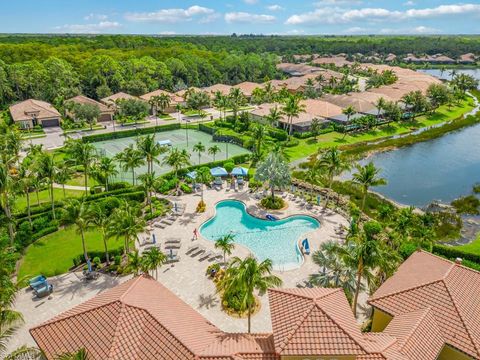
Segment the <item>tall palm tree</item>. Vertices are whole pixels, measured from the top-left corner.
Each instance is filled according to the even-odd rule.
[[[67,140],[65,147],[66,151],[70,158],[78,163],[83,166],[84,174],[84,178],[85,196],[88,192],[88,177],[90,173],[91,167],[94,162],[96,157],[95,148],[91,143],[85,142],[80,139],[76,140]]]
[[[275,197],[274,195],[275,187],[283,188],[290,184],[291,178],[290,170],[288,164],[282,155],[278,152],[271,152],[258,166],[255,175],[255,179],[264,182],[268,182],[271,192],[272,200],[273,202]]]
[[[145,160],[144,157],[140,151],[134,148],[133,144],[130,145],[120,152],[116,154],[115,158],[119,163],[123,171],[127,171],[132,170],[132,184],[135,185],[135,180],[136,178],[135,173],[135,169],[145,164]]]
[[[264,102],[269,103],[273,101],[275,89],[271,83],[270,81],[266,83],[263,88],[264,98],[263,97]]]
[[[361,210],[364,210],[367,194],[370,187],[385,185],[388,183],[384,178],[379,177],[380,169],[377,169],[373,163],[374,162],[370,162],[364,166],[357,164],[356,167],[357,172],[353,174],[353,178],[352,181],[358,185],[361,186],[363,194]]]
[[[141,209],[132,205],[125,200],[124,200],[120,206],[114,210],[111,216],[111,220],[109,232],[109,236],[115,236],[118,238],[123,237],[124,241],[124,254],[129,253],[129,246],[132,241],[138,240],[138,234],[145,231],[146,223],[142,215]]]
[[[150,210],[150,214],[153,214],[152,201],[152,192],[154,191],[157,181],[156,182],[155,172],[151,172],[153,173],[146,173],[139,176],[138,178],[143,186],[145,190],[147,197],[147,206],[148,204]]]
[[[239,88],[231,88],[230,92],[228,96],[229,98],[229,102],[232,109],[234,119],[234,123],[236,123],[238,119],[238,112],[241,107],[246,104],[246,99],[244,95]]]
[[[215,145],[212,146],[208,148],[208,154],[212,155],[213,157],[213,162],[215,162],[215,160],[216,154],[220,152],[221,150],[219,146],[215,144]]]
[[[317,164],[314,166],[317,166],[325,172],[327,178],[328,184],[329,189],[332,189],[333,182],[334,178],[350,168],[350,164],[348,160],[341,154],[337,147],[333,147],[320,154],[320,157]],[[330,192],[328,192],[325,207],[327,206],[330,199]]]
[[[289,136],[291,135],[293,127],[293,119],[298,117],[300,113],[305,112],[305,105],[300,103],[301,99],[299,96],[294,95],[290,94],[287,99],[285,103],[282,108],[282,113],[286,115],[289,128]]]
[[[16,179],[16,185],[21,193],[25,195],[26,199],[27,207],[27,213],[28,219],[30,224],[32,224],[31,215],[31,208],[30,193],[32,189],[32,180],[35,174],[31,170],[30,164],[26,160],[19,165],[18,172]]]
[[[235,247],[234,242],[234,235],[230,233],[228,234],[223,236],[215,241],[215,248],[221,249],[223,253],[223,261],[225,268],[227,264],[226,261],[226,255],[231,255],[232,252]]]
[[[161,252],[157,247],[153,247],[143,252],[142,256],[142,260],[144,271],[148,272],[155,270],[155,279],[159,280],[158,279],[158,267],[162,265],[167,259],[166,255]]]
[[[128,263],[127,268],[129,271],[133,271],[134,275],[134,276],[138,276],[139,272],[144,270],[143,264],[142,262],[142,258],[139,253],[139,251],[135,249],[133,252],[129,252],[127,255],[128,259]]]
[[[108,251],[108,243],[110,223],[110,217],[108,213],[102,207],[95,203],[93,203],[90,207],[89,211],[87,215],[91,224],[95,225],[100,232],[104,246],[106,261],[107,265],[111,264]]]
[[[381,97],[376,101],[375,105],[377,109],[377,117],[379,117],[382,110],[385,110],[386,105],[386,100],[382,97]]]
[[[82,242],[82,247],[85,260],[86,261],[89,259],[85,240],[85,232],[91,227],[89,211],[90,211],[88,204],[82,200],[82,201],[75,199],[68,199],[65,205],[62,210],[62,222],[66,225],[72,224],[76,226],[77,232],[80,234]]]
[[[164,93],[163,93],[158,96],[158,106],[162,114],[163,113],[164,113],[166,109],[170,106],[172,100],[170,96],[168,94]]]
[[[50,196],[51,206],[52,212],[52,216],[55,220],[56,216],[55,214],[54,193],[54,188],[53,186],[56,180],[58,169],[54,159],[54,155],[47,152],[43,152],[38,156],[37,161],[35,166],[37,167],[40,174],[42,178],[46,179],[48,181]]]
[[[55,182],[62,185],[63,192],[63,196],[65,199],[66,195],[65,186],[68,181],[71,180],[74,174],[74,171],[66,161],[62,161],[58,166]]]
[[[157,95],[151,97],[148,102],[151,107],[151,110],[152,114],[156,116],[157,115],[160,101],[160,97]]]
[[[201,160],[201,154],[206,151],[205,145],[204,145],[200,142],[199,142],[193,146],[193,150],[194,152],[198,152],[198,164],[200,164]]]
[[[170,166],[173,170],[176,178],[178,175],[178,171],[183,168],[187,167],[191,165],[190,160],[190,155],[186,149],[179,150],[178,148],[172,148],[164,159],[163,158],[162,164]]]
[[[351,116],[355,115],[356,113],[355,107],[354,109],[353,106],[349,106],[342,110],[342,113],[347,116],[347,124],[350,120]]]
[[[222,95],[217,101],[217,107],[219,108],[220,112],[221,119],[224,120],[226,116],[226,110],[230,105],[230,101],[228,97]],[[223,116],[222,114],[223,111]]]
[[[260,263],[253,257],[248,257],[243,260],[235,256],[230,263],[226,271],[224,279],[222,283],[223,290],[227,293],[234,291],[241,294],[241,302],[244,309],[247,310],[248,318],[248,333],[251,333],[251,315],[256,303],[255,294],[256,290],[261,297],[266,292],[268,288],[277,287],[282,285],[282,280],[278,277],[272,274],[272,263],[270,259],[266,259]]]
[[[110,189],[108,187],[110,178],[117,175],[118,171],[115,162],[115,158],[109,158],[105,156],[99,159],[94,165],[93,172],[97,175],[98,179],[103,180],[104,182],[106,192]]]
[[[143,156],[147,163],[147,173],[152,173],[153,169],[153,163],[160,163],[158,156],[168,151],[167,147],[161,146],[155,139],[155,135],[154,134],[150,135],[146,135],[145,137],[137,138],[136,145],[138,149]]]
[[[273,126],[278,127],[280,119],[282,118],[282,113],[278,107],[276,106],[275,106],[269,110],[269,114],[266,117],[267,122],[268,120],[269,125]]]
[[[201,184],[201,200],[203,203],[204,197],[204,185],[206,185],[210,183],[212,179],[212,176],[208,167],[201,167],[197,172],[197,176],[195,180],[198,184]]]
[[[262,147],[265,141],[267,134],[265,127],[260,124],[256,124],[256,125],[252,127],[251,133],[252,141],[253,139],[255,146],[254,144],[255,152],[254,150],[255,158],[256,160],[260,159],[262,150]]]

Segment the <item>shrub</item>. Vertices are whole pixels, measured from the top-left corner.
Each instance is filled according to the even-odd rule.
[[[136,191],[138,192],[127,193],[118,195],[118,199],[119,198],[131,201],[143,202],[145,199],[146,195],[144,191]]]
[[[31,243],[32,243],[42,237],[55,232],[58,231],[58,226],[49,226],[51,227],[47,227],[35,233],[31,236]]]
[[[299,140],[293,137],[290,138],[290,139],[284,142],[283,143],[285,147],[291,147],[298,146],[299,144]]]
[[[206,204],[202,199],[198,204],[196,208],[196,211],[197,213],[201,213],[205,212],[206,208]]]
[[[108,215],[112,213],[114,209],[118,208],[120,206],[120,202],[119,198],[115,196],[112,196],[98,201],[98,204],[101,209]]]
[[[286,205],[285,204],[284,200],[281,198],[276,196],[272,198],[271,196],[267,196],[261,200],[261,204],[264,208],[273,210],[277,210],[282,208]]]
[[[94,266],[98,268],[99,266],[100,268],[101,262],[100,257],[97,256],[93,258],[92,263]]]
[[[480,254],[470,252],[457,248],[457,247],[434,244],[432,250],[433,253],[447,257],[449,259],[454,259],[459,258],[480,264]]]
[[[452,201],[451,204],[456,210],[457,214],[468,214],[477,215],[480,213],[479,209],[480,205],[480,201],[476,196],[472,195],[468,195],[468,196],[461,197]]]
[[[288,136],[288,134],[285,130],[273,128],[268,128],[268,135],[273,138],[280,141],[284,141],[287,140]]]
[[[183,182],[180,186],[180,190],[181,189],[183,193],[188,194],[192,193],[193,191],[191,187],[184,183]]]
[[[123,252],[123,248],[116,248],[118,249],[109,250],[109,255],[110,259],[113,257],[115,265],[119,265],[120,265],[122,259],[121,255]],[[89,258],[93,259],[93,262],[95,262],[95,258],[99,258],[100,262],[101,263],[106,261],[106,255],[104,251],[88,251],[88,254]],[[84,256],[83,253],[75,256],[72,260],[75,267],[76,267],[85,262]],[[118,258],[118,264],[117,263],[117,256]]]
[[[399,255],[404,259],[406,259],[416,251],[418,247],[416,244],[410,242],[406,242],[401,244],[398,250]]]
[[[121,264],[122,257],[120,255],[116,255],[114,258],[114,263],[117,267],[118,266]]]
[[[130,183],[126,182],[114,182],[116,183],[109,184],[109,191],[111,191],[120,189],[124,189],[133,186]]]
[[[225,163],[224,164],[223,166],[228,173],[232,173],[230,172],[234,169],[235,165],[233,162],[230,161]]]

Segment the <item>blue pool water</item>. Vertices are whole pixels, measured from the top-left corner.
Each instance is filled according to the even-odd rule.
[[[270,221],[257,218],[248,214],[243,203],[239,201],[231,200],[227,200],[217,203],[216,208],[216,215],[201,226],[200,233],[207,239],[213,241],[231,232],[234,236],[235,242],[248,247],[260,261],[267,259],[271,259],[275,269],[282,270],[286,270],[299,267],[302,261],[302,257],[297,246],[297,241],[305,234],[319,228],[320,225],[318,221],[312,217],[299,215],[276,221]]]

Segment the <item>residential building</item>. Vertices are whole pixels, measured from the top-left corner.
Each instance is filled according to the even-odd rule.
[[[101,99],[102,100],[99,101],[108,106],[116,111],[118,110],[118,103],[122,101],[123,100],[133,100],[131,99],[139,100],[139,98],[123,92],[119,92],[117,93],[112,95]]]
[[[215,84],[208,87],[204,87],[202,90],[206,92],[212,96],[218,92],[220,92],[222,95],[226,96],[229,94],[232,87],[233,86],[222,84]]]
[[[95,100],[82,95],[77,96],[65,101],[77,104],[88,104],[93,105],[98,107],[100,111],[100,116],[98,120],[100,122],[108,121],[112,121],[114,113],[115,112],[113,108],[106,105]],[[67,115],[75,121],[75,114],[71,111],[67,111]]]
[[[15,104],[9,107],[10,114],[13,120],[20,128],[27,129],[39,125],[43,127],[51,127],[60,125],[61,115],[51,104],[43,101],[33,99],[29,99]]]
[[[234,88],[238,88],[243,94],[246,98],[250,99],[252,95],[252,94],[256,88],[262,88],[266,85],[257,83],[251,82],[246,81],[233,86]]]
[[[162,95],[166,95],[170,97],[170,105],[163,110],[163,112],[168,113],[172,113],[177,111],[176,108],[177,105],[185,105],[185,101],[184,101],[183,97],[177,94],[173,93],[160,89],[153,91],[143,95],[139,98],[147,102],[151,102],[150,101],[153,97]],[[152,108],[152,114],[153,112],[153,106]]]
[[[374,307],[373,332],[362,333],[342,289],[320,288],[269,289],[268,296],[272,327],[272,333],[255,334],[229,333],[220,330],[161,284],[147,275],[137,277],[117,286],[30,330],[32,336],[47,358],[52,359],[63,353],[85,348],[90,359],[175,359],[204,360],[302,360],[310,359],[379,360],[480,360],[480,273],[423,251],[417,251],[399,267],[396,273],[377,290],[368,302]]]

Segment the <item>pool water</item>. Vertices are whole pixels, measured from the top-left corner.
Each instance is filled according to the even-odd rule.
[[[221,237],[230,233],[234,234],[234,242],[248,247],[260,261],[267,259],[272,260],[273,267],[278,270],[287,270],[297,268],[302,264],[302,256],[296,243],[300,238],[307,237],[307,233],[320,228],[320,223],[312,217],[299,215],[276,221],[265,220],[254,217],[247,213],[243,202],[232,200],[217,202],[216,209],[216,215],[201,226],[200,231],[201,235],[209,240],[214,241]]]

